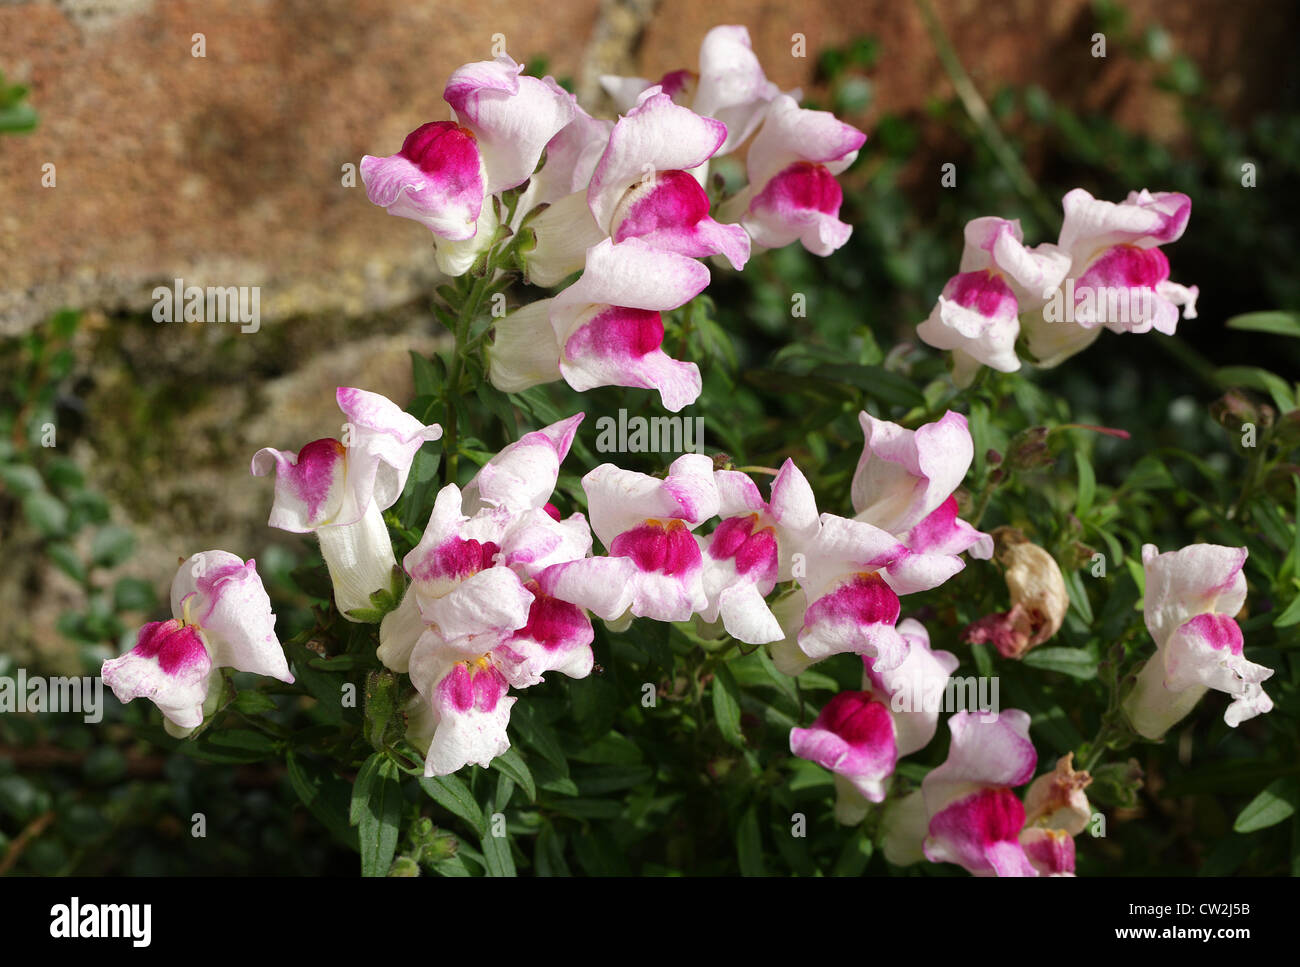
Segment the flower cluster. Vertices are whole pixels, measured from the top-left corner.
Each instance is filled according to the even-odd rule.
[[[1063,196],[1064,219],[1057,243],[1025,247],[1019,221],[986,216],[967,223],[959,273],[949,280],[929,317],[918,326],[917,335],[928,345],[953,352],[954,381],[968,386],[982,365],[1003,372],[1018,371],[1017,340],[1023,334],[1029,355],[1040,366],[1051,367],[1088,347],[1105,327],[1117,332],[1175,332],[1179,316],[1194,318],[1198,289],[1171,283],[1169,262],[1159,246],[1178,240],[1190,218],[1191,202],[1186,195],[1170,192],[1132,192],[1122,204],[1098,200],[1080,187]]]
[[[443,93],[455,120],[430,122],[410,133],[396,155],[364,158],[360,168],[370,202],[428,226],[435,236],[440,269],[461,276],[501,237],[508,236],[528,281],[549,289],[578,276],[557,294],[526,305],[498,320],[487,354],[491,383],[506,393],[561,379],[578,391],[609,385],[657,389],[665,409],[677,411],[698,399],[702,382],[696,363],[672,359],[663,350],[663,314],[690,301],[710,283],[710,272],[699,260],[717,255],[741,270],[754,250],[800,242],[811,252],[826,256],[846,242],[852,229],[838,218],[843,194],[834,176],[852,164],[866,136],[826,112],[804,109],[765,78],[743,26],[713,28],[702,42],[699,72],[673,71],[655,84],[635,78],[604,78],[622,114],[614,121],[593,118],[551,78],[531,78],[508,55],[457,69]],[[707,188],[709,162],[747,143],[748,184],[731,198],[711,198]]]
[[[426,777],[490,763],[510,748],[509,721],[518,694],[555,673],[579,680],[593,672],[594,614],[616,635],[636,620],[695,623],[698,634],[767,648],[776,671],[793,676],[830,657],[851,654],[861,663],[861,686],[833,694],[810,723],[789,729],[789,752],[833,773],[839,822],[860,824],[877,805],[885,855],[892,863],[951,862],[980,877],[1073,875],[1076,837],[1094,817],[1085,792],[1097,755],[1076,772],[1071,753],[1041,776],[1026,711],[969,706],[950,715],[948,757],[910,790],[898,762],[931,744],[959,662],[956,654],[933,648],[925,624],[903,613],[903,597],[939,588],[975,558],[1002,562],[1011,606],[970,623],[962,637],[1017,660],[1061,630],[1071,599],[1058,562],[1013,527],[977,530],[990,489],[968,523],[958,493],[975,457],[968,420],[955,410],[913,429],[861,411],[863,448],[844,501],[853,516],[821,512],[809,480],[790,458],[777,469],[732,467],[728,459],[687,452],[656,477],[604,462],[580,479],[586,508],[563,515],[553,497],[584,413],[525,434],[492,456],[454,440],[468,335],[489,289],[504,290],[510,270],[553,293],[496,318],[485,351],[487,379],[507,394],[557,379],[580,391],[608,385],[654,389],[671,412],[696,402],[702,387],[698,365],[664,353],[664,317],[706,289],[712,264],[742,269],[754,251],[794,244],[825,257],[848,241],[838,176],[855,160],[865,135],[825,112],[804,109],[765,78],[744,28],[723,26],[704,37],[697,71],[603,81],[622,114],[615,120],[594,119],[553,78],[532,78],[507,55],[456,69],[443,91],[453,119],[422,124],[391,157],[365,157],[360,167],[370,202],[430,229],[442,272],[475,278],[457,321],[453,374],[441,391],[448,415],[448,476],[419,535],[384,515],[402,497],[419,450],[444,434],[375,392],[339,387],[342,432],[291,451],[263,448],[252,457],[251,473],[275,476],[269,526],[317,537],[341,617],[376,625],[374,664],[389,685],[403,675],[401,735],[423,755]],[[1191,210],[1184,194],[1137,192],[1115,205],[1077,189],[1066,194],[1059,240],[1027,248],[1018,222],[984,217],[967,224],[961,266],[918,331],[925,343],[954,354],[954,382],[966,387],[983,365],[1006,373],[1019,369],[1018,343],[1039,366],[1055,365],[1110,330],[1169,333],[1195,313],[1196,289],[1173,284],[1161,246],[1181,237]],[[1244,549],[1198,544],[1165,554],[1144,546],[1144,616],[1156,648],[1138,674],[1117,685],[1103,727],[1158,740],[1212,688],[1232,696],[1223,719],[1231,727],[1273,708],[1261,686],[1274,672],[1243,657]],[[225,692],[221,668],[294,682],[256,566],[224,551],[204,551],[182,563],[171,588],[172,619],[145,624],[131,650],[103,664],[104,679],[123,703],[142,696],[159,706],[170,734],[187,737],[215,715]],[[747,185],[727,197],[709,182],[711,160],[746,146]],[[456,460],[468,453],[481,465],[462,488]],[[413,547],[397,562],[390,525]],[[384,737],[373,741],[381,756],[401,757]],[[772,475],[766,495],[750,473]]]

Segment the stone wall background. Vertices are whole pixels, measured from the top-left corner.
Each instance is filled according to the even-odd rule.
[[[406,349],[431,350],[434,326],[422,302],[436,280],[427,231],[368,205],[362,187],[343,187],[341,167],[366,153],[391,154],[415,125],[448,116],[440,95],[448,73],[462,62],[486,58],[496,32],[520,62],[544,55],[551,71],[593,97],[602,71],[657,77],[669,69],[695,66],[700,38],[715,23],[747,24],[768,76],[784,88],[812,89],[816,52],[870,33],[882,44],[873,103],[854,123],[868,131],[881,112],[920,113],[931,98],[952,95],[915,5],[901,0],[711,0],[473,0],[52,0],[0,2],[0,67],[10,82],[27,83],[41,122],[35,133],[0,140],[0,338],[22,334],[62,305],[89,311],[78,345],[89,398],[75,454],[141,536],[141,552],[126,568],[165,587],[177,559],[203,547],[227,547],[249,557],[275,538],[264,527],[270,486],[247,475],[247,459],[261,445],[291,447],[338,430],[331,390],[340,383],[381,388],[400,401],[411,394]],[[1127,125],[1172,143],[1187,136],[1172,105],[1143,81],[1142,68],[1121,56],[1091,59],[1089,0],[936,0],[935,8],[975,85],[988,96],[1001,84],[1036,82],[1064,104],[1106,111]],[[1298,8],[1265,0],[1134,1],[1126,5],[1139,28],[1155,18],[1199,65],[1220,104],[1241,117],[1266,107],[1291,58]],[[0,649],[57,644],[54,622],[79,592],[25,549],[34,545],[16,521],[0,521]],[[153,286],[176,278],[190,285],[261,285],[262,330],[256,335],[158,328],[144,316]],[[791,35],[806,35],[808,58],[791,57]],[[56,165],[57,187],[40,186],[45,163]],[[207,56],[192,57],[193,34],[203,33]]]

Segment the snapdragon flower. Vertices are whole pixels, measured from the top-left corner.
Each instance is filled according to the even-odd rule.
[[[791,460],[786,460],[773,480],[770,503],[763,500],[756,484],[743,472],[731,470],[716,471],[714,477],[718,492],[720,523],[707,538],[698,537],[704,562],[703,582],[708,603],[699,616],[709,624],[721,619],[727,633],[745,643],[762,644],[783,638],[780,624],[764,600],[778,582],[791,580],[794,555],[805,550],[820,526],[814,496],[808,481]]]
[[[251,471],[257,477],[275,471],[275,495],[268,525],[292,532],[316,534],[331,577],[337,608],[347,617],[349,611],[371,607],[370,594],[389,587],[396,562],[382,512],[394,504],[403,491],[416,452],[426,442],[440,440],[443,430],[436,424],[424,425],[380,394],[340,386],[335,396],[346,419],[342,441],[328,437],[306,445],[297,453],[269,448],[260,449],[252,458]]]
[[[452,483],[440,490],[422,540],[403,560],[411,583],[399,606],[381,622],[379,658],[391,670],[409,673],[418,693],[408,710],[408,738],[426,753],[426,775],[445,775],[473,762],[485,766],[510,746],[506,730],[515,698],[506,692],[539,683],[550,670],[578,679],[593,669],[591,612],[613,620],[630,607],[630,560],[591,557],[592,535],[581,513],[563,519],[548,501],[583,414],[578,414],[520,438],[489,459],[462,492]]]
[[[1051,367],[1084,349],[1097,338],[1103,327],[1119,332],[1146,332],[1152,329],[1172,336],[1180,317],[1194,319],[1198,289],[1171,283],[1169,262],[1159,246],[1176,241],[1183,234],[1190,216],[1191,202],[1187,195],[1174,192],[1130,192],[1125,201],[1117,204],[1097,199],[1081,188],[1068,192],[1063,199],[1064,219],[1057,246],[1072,260],[1059,294],[1020,318],[1028,349],[1040,366]]]
[[[1020,332],[1020,315],[1041,308],[1062,282],[1072,263],[1069,255],[1055,245],[1045,243],[1032,248],[1025,247],[1019,221],[988,217],[971,220],[964,228],[965,244],[958,273],[947,282],[930,316],[918,326],[917,336],[928,345],[953,352],[955,384],[963,387],[969,385],[982,364],[1002,372],[1014,372],[1021,366],[1014,347]]]
[[[938,586],[965,566],[957,555],[967,551],[976,559],[988,559],[993,553],[993,539],[959,518],[955,491],[965,477],[973,458],[973,443],[965,416],[949,410],[941,419],[912,431],[863,411],[858,416],[864,435],[864,447],[850,487],[856,521],[873,525],[896,537],[908,550],[886,568],[886,578],[900,595]]]
[[[1145,579],[1144,616],[1157,650],[1139,673],[1134,687],[1122,705],[1137,732],[1154,740],[1185,717],[1209,689],[1225,692],[1233,699],[1224,714],[1224,721],[1231,727],[1272,709],[1273,703],[1260,687],[1275,671],[1245,659],[1243,635],[1234,617],[1244,605],[1247,587],[1243,570],[1247,549],[1201,543],[1163,554],[1150,543],[1141,549]]]
[[[615,123],[586,188],[561,199],[528,223],[537,243],[524,257],[529,279],[540,285],[553,285],[584,266],[591,249],[607,239],[617,243],[636,238],[651,248],[692,258],[722,254],[739,270],[749,258],[750,238],[740,226],[720,224],[711,217],[708,195],[693,173],[715,153],[726,138],[726,125],[676,104],[656,86],[642,93],[636,106]]]
[[[523,67],[504,54],[493,60],[464,65],[452,74],[443,92],[456,120],[428,122],[409,134],[397,154],[385,157],[364,156],[359,167],[369,200],[397,216],[410,218],[428,227],[437,238],[436,257],[440,269],[451,276],[463,275],[492,240],[498,224],[491,198],[528,180],[548,142],[576,116],[576,100],[548,77],[540,80],[522,74]]]
[[[531,303],[498,321],[493,344],[487,349],[490,381],[499,389],[510,394],[538,384],[563,379],[578,392],[609,385],[657,389],[665,408],[674,413],[697,399],[703,386],[697,364],[672,359],[662,349],[664,329],[661,313],[683,305],[708,286],[708,268],[691,258],[654,248],[638,238],[616,244],[608,238],[588,251],[585,270],[580,278],[555,297]]]
[[[1012,789],[1032,779],[1038,757],[1028,735],[1029,715],[1021,710],[1008,709],[994,715],[962,710],[951,716],[948,723],[952,736],[947,760],[927,774],[919,790],[891,804],[882,820],[886,857],[899,866],[922,860],[956,863],[977,876],[1037,876],[1019,838],[1025,824],[1025,808]]]
[[[727,137],[714,155],[721,156],[731,152],[745,142],[762,121],[769,103],[779,92],[779,88],[767,79],[754,52],[748,31],[743,25],[720,25],[709,30],[702,41],[698,61],[698,73],[687,70],[676,70],[664,75],[657,85],[678,104],[689,107],[702,116],[718,119],[727,125]],[[604,75],[599,80],[620,111],[628,111],[652,84],[644,78]]]
[[[711,458],[701,454],[684,454],[672,463],[664,480],[620,468],[606,462],[583,477],[582,485],[588,499],[591,526],[612,557],[629,559],[634,566],[629,585],[632,591],[630,615],[664,621],[684,621],[709,606],[703,580],[703,555],[691,530],[716,515],[720,502]]]
[[[836,176],[852,165],[867,136],[828,112],[800,108],[792,97],[780,93],[772,101],[746,158],[748,185],[720,208],[722,219],[739,221],[756,246],[764,249],[779,248],[798,241],[812,254],[826,257],[846,243],[853,229],[837,217],[844,197]]]
[[[952,738],[947,760],[925,776],[920,789],[887,805],[881,824],[885,856],[897,866],[922,861],[955,863],[977,876],[1071,876],[1075,868],[1074,837],[1085,828],[1093,812],[1083,791],[1091,781],[1089,774],[1072,769],[1072,754],[1060,758],[1052,772],[1040,776],[1028,786],[1023,804],[1012,789],[1032,779],[1038,756],[1028,736],[1029,716],[1023,711],[1010,709],[994,714],[960,711],[948,719]]]
[[[823,708],[810,727],[790,730],[791,753],[819,764],[834,773],[837,798],[834,812],[838,821],[851,825],[862,821],[868,804],[885,800],[888,780],[893,775],[898,759],[924,748],[935,735],[944,689],[959,660],[949,652],[932,650],[925,627],[914,619],[906,619],[897,629],[908,650],[897,668],[876,672],[869,658],[863,658],[862,690],[838,692]]]
[[[179,738],[188,735],[213,711],[221,693],[219,669],[228,667],[292,683],[294,679],[275,633],[275,617],[253,560],[245,561],[227,551],[214,550],[197,553],[182,563],[172,582],[170,596],[173,619],[148,623],[140,630],[135,647],[119,657],[104,661],[101,674],[118,699],[125,703],[142,696],[154,702],[163,714],[167,733]]]

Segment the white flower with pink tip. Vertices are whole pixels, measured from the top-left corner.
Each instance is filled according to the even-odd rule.
[[[245,561],[226,551],[213,550],[193,555],[179,567],[171,585],[172,620],[147,623],[139,632],[136,645],[129,652],[103,663],[102,676],[119,700],[126,703],[140,696],[149,699],[163,712],[167,732],[181,738],[203,723],[205,715],[212,713],[221,691],[218,669],[227,668],[268,676],[291,684],[294,680],[275,632],[275,617],[253,560]]]

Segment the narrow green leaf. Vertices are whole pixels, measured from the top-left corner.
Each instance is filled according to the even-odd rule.
[[[1075,450],[1075,457],[1078,474],[1078,487],[1075,513],[1078,518],[1083,519],[1091,508],[1096,495],[1096,482],[1094,469],[1087,455],[1081,450]]]
[[[1249,833],[1270,827],[1292,816],[1300,802],[1300,778],[1290,776],[1275,780],[1255,797],[1241,812],[1234,823],[1234,830],[1238,833]]]
[[[745,742],[740,726],[739,690],[731,671],[724,665],[719,665],[715,670],[711,692],[714,715],[724,739],[730,744],[739,748],[745,748]]]
[[[454,775],[443,776],[420,778],[420,785],[429,796],[445,809],[469,823],[479,836],[486,835],[487,825],[481,809],[466,784]]]
[[[1227,320],[1226,326],[1235,329],[1270,333],[1300,338],[1300,313],[1277,311],[1262,311],[1237,315]]]
[[[402,802],[399,767],[391,759],[384,757],[378,767],[367,798],[359,818],[358,835],[361,852],[361,876],[366,877],[379,877],[386,876],[392,864],[398,840]]]
[[[486,862],[488,875],[494,877],[513,877],[517,875],[510,843],[509,834],[497,837],[489,832],[482,840],[483,854]]]
[[[1034,649],[1026,654],[1022,660],[1023,664],[1032,667],[1061,673],[1085,680],[1095,678],[1097,661],[1087,649],[1062,647],[1047,647]]]
[[[743,815],[736,833],[736,840],[741,876],[766,876],[763,853],[763,845],[756,810],[752,805]]]
[[[356,777],[352,787],[352,795],[350,804],[349,821],[351,825],[358,825],[368,802],[374,781],[379,772],[380,764],[387,758],[382,754],[376,751],[364,762]]]
[[[517,750],[512,747],[491,761],[490,766],[522,787],[528,796],[530,801],[536,802],[536,785],[530,770]]]

